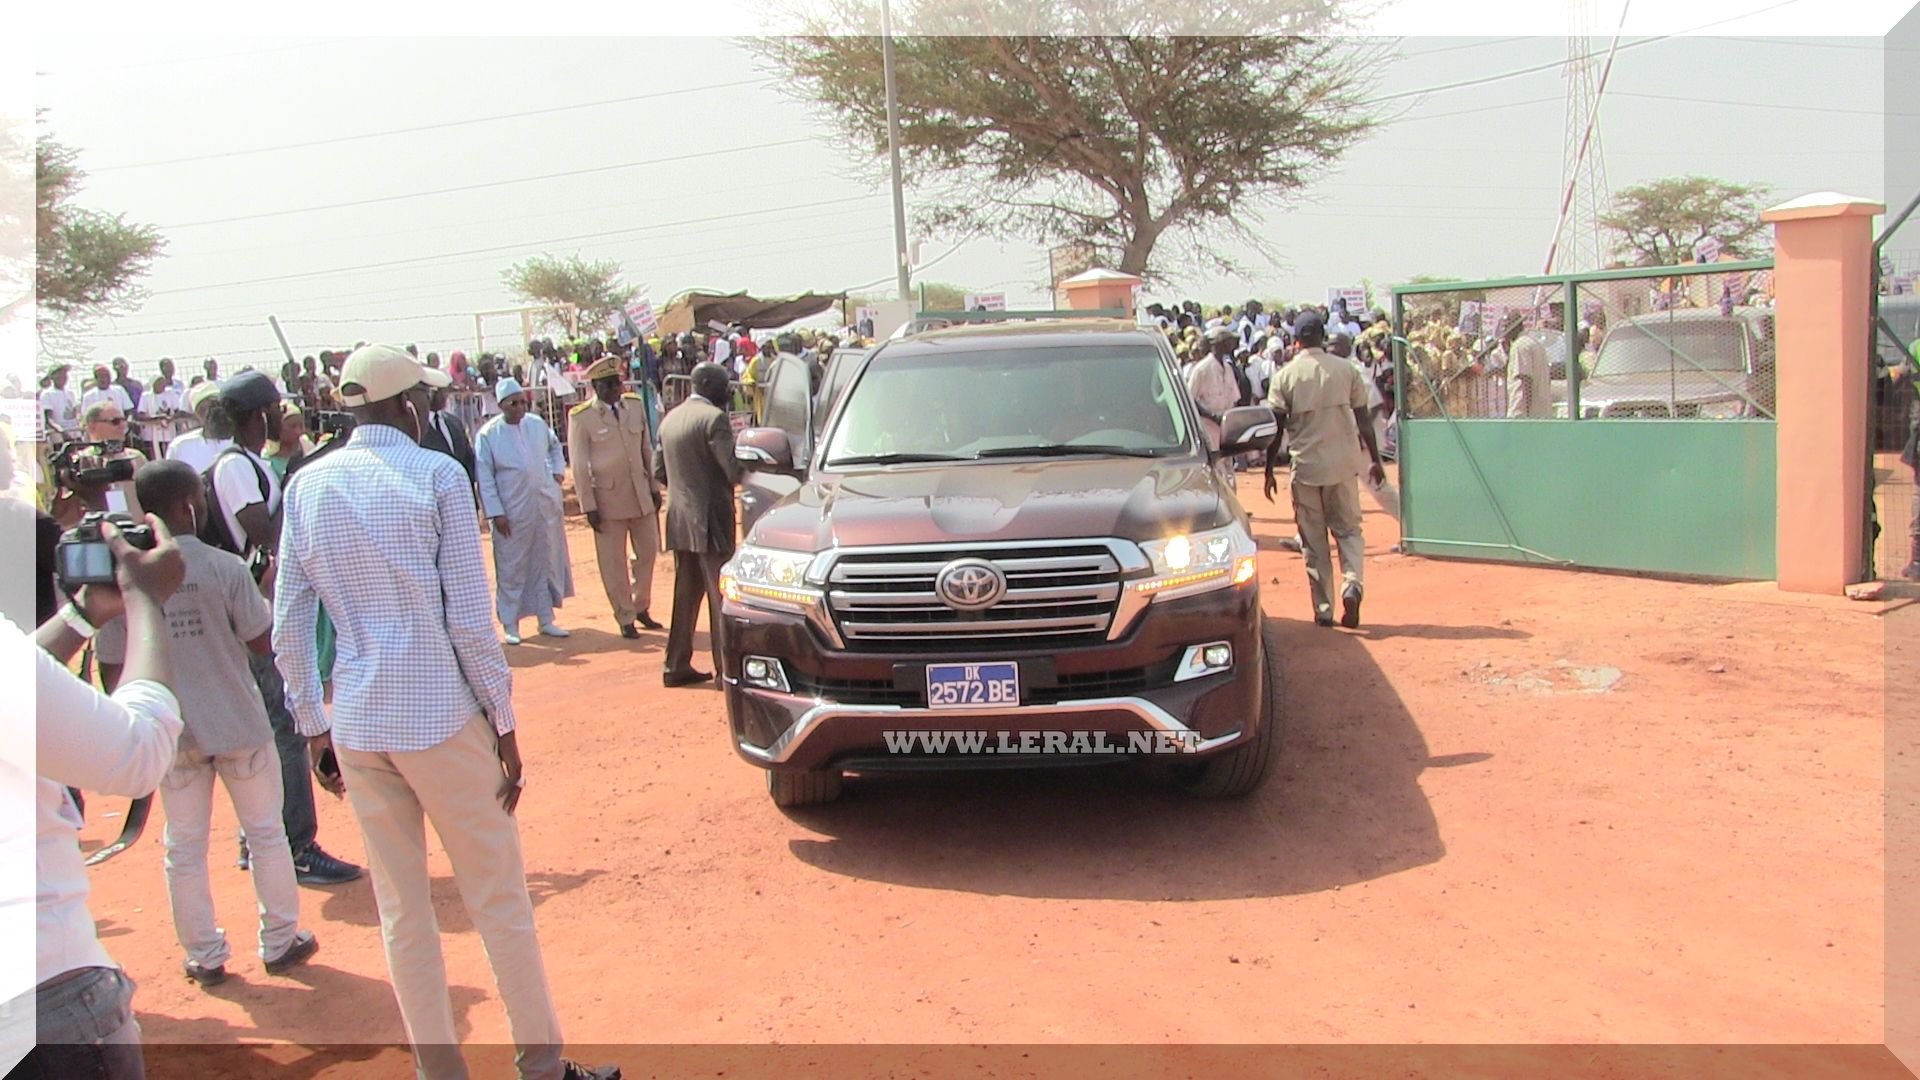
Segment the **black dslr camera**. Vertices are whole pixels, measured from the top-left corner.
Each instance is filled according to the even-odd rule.
[[[312,414],[314,432],[317,438],[344,438],[350,435],[356,425],[356,418],[352,413],[343,411],[317,411]]]
[[[56,548],[56,573],[64,589],[70,592],[86,585],[109,585],[115,582],[115,558],[100,528],[103,521],[112,521],[131,546],[143,550],[153,550],[158,541],[150,525],[136,524],[130,516],[117,513],[93,512],[87,514],[80,523],[60,536]]]
[[[65,444],[50,462],[56,484],[70,490],[76,487],[100,487],[133,479],[136,464],[130,459],[108,457],[119,452],[122,446],[114,443],[73,441]]]

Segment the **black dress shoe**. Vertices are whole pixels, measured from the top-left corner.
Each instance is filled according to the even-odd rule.
[[[621,636],[626,639],[637,639],[639,636],[638,632],[632,623],[621,623],[620,628]]]
[[[1360,608],[1362,597],[1361,591],[1357,586],[1349,585],[1343,592],[1342,599],[1343,609],[1340,621],[1343,626],[1350,629],[1357,629],[1360,625]]]
[[[1332,627],[1335,621],[1331,615],[1316,615],[1314,620],[1317,627]]]
[[[688,686],[709,681],[714,677],[711,673],[689,670],[685,672],[664,672],[662,680],[664,686],[671,688]]]
[[[638,614],[637,619],[639,625],[649,630],[659,631],[665,629],[663,625],[651,617],[649,613],[643,611]]]

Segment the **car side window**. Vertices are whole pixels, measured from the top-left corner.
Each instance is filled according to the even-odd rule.
[[[763,424],[786,432],[793,448],[795,464],[803,469],[810,463],[813,438],[811,415],[811,376],[805,361],[783,356],[776,364],[769,384]]]

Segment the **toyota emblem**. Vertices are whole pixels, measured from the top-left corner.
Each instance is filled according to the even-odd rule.
[[[1005,575],[993,564],[983,559],[961,559],[950,563],[941,569],[935,583],[937,594],[946,605],[959,611],[976,612],[991,607],[1003,597],[1006,591]]]

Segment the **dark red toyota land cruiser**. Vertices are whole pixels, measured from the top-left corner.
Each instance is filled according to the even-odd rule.
[[[1243,795],[1264,780],[1280,734],[1280,661],[1263,625],[1253,539],[1246,514],[1214,463],[1223,455],[1264,448],[1278,433],[1272,412],[1259,406],[1230,410],[1222,420],[1222,452],[1210,454],[1197,412],[1163,336],[1109,319],[956,327],[889,341],[860,359],[817,417],[805,365],[792,360],[772,373],[765,423],[742,434],[737,452],[751,471],[742,496],[749,531],[724,573],[724,690],[737,752],[766,771],[775,803],[794,807],[838,798],[845,772],[934,767],[1046,766],[1155,757],[1197,794]]]

